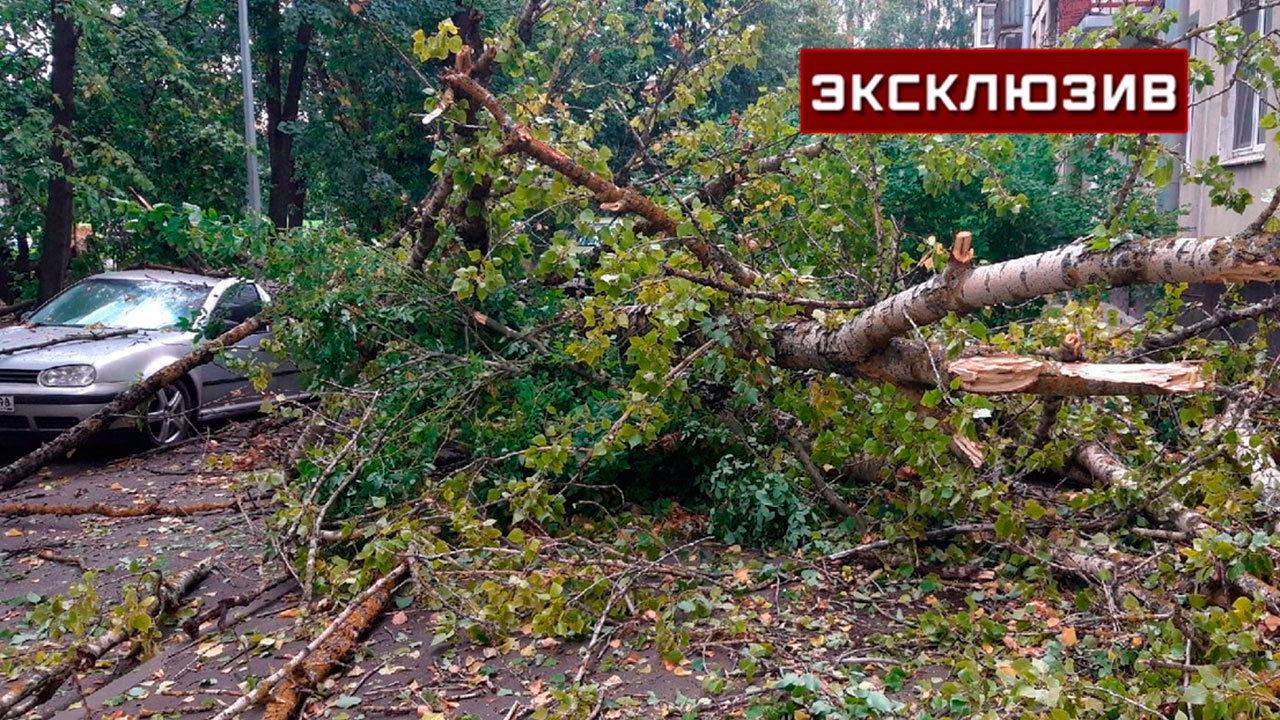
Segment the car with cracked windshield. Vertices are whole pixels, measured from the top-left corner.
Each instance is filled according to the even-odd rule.
[[[168,270],[145,269],[97,274],[76,283],[23,317],[21,324],[0,329],[0,447],[13,442],[14,436],[37,437],[64,431],[103,407],[126,389],[189,353],[201,339],[212,337],[257,314],[270,299],[265,289],[249,279],[216,277]],[[190,437],[197,423],[258,412],[267,399],[301,399],[297,365],[274,352],[268,325],[258,331],[166,387],[132,413],[115,419],[110,427],[135,429],[153,447],[172,445]]]

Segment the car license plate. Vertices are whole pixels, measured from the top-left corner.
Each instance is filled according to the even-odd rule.
[[[0,413],[15,413],[15,405],[13,396],[0,396]]]

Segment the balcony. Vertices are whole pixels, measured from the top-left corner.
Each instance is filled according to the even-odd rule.
[[[976,9],[974,37],[974,47],[1001,48],[1017,48],[1022,46],[1023,3],[1029,0],[988,0],[977,4]]]
[[[1112,15],[1124,8],[1134,8],[1146,11],[1165,8],[1165,0],[1060,0],[1059,13],[1059,27],[1063,30],[1074,27],[1086,32],[1109,28],[1112,24]]]

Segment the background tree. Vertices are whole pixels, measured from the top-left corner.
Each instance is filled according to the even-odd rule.
[[[72,179],[74,164],[72,154],[76,72],[76,57],[80,31],[72,14],[71,3],[65,0],[51,0],[51,67],[50,80],[52,101],[49,158],[56,167],[50,176],[45,207],[43,233],[38,271],[40,300],[48,299],[62,289],[70,260],[75,221]]]

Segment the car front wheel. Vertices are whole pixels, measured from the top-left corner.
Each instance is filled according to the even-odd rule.
[[[182,383],[174,383],[159,390],[147,406],[143,421],[143,433],[148,443],[154,447],[162,447],[180,442],[188,437],[192,432],[193,406],[189,393]]]

